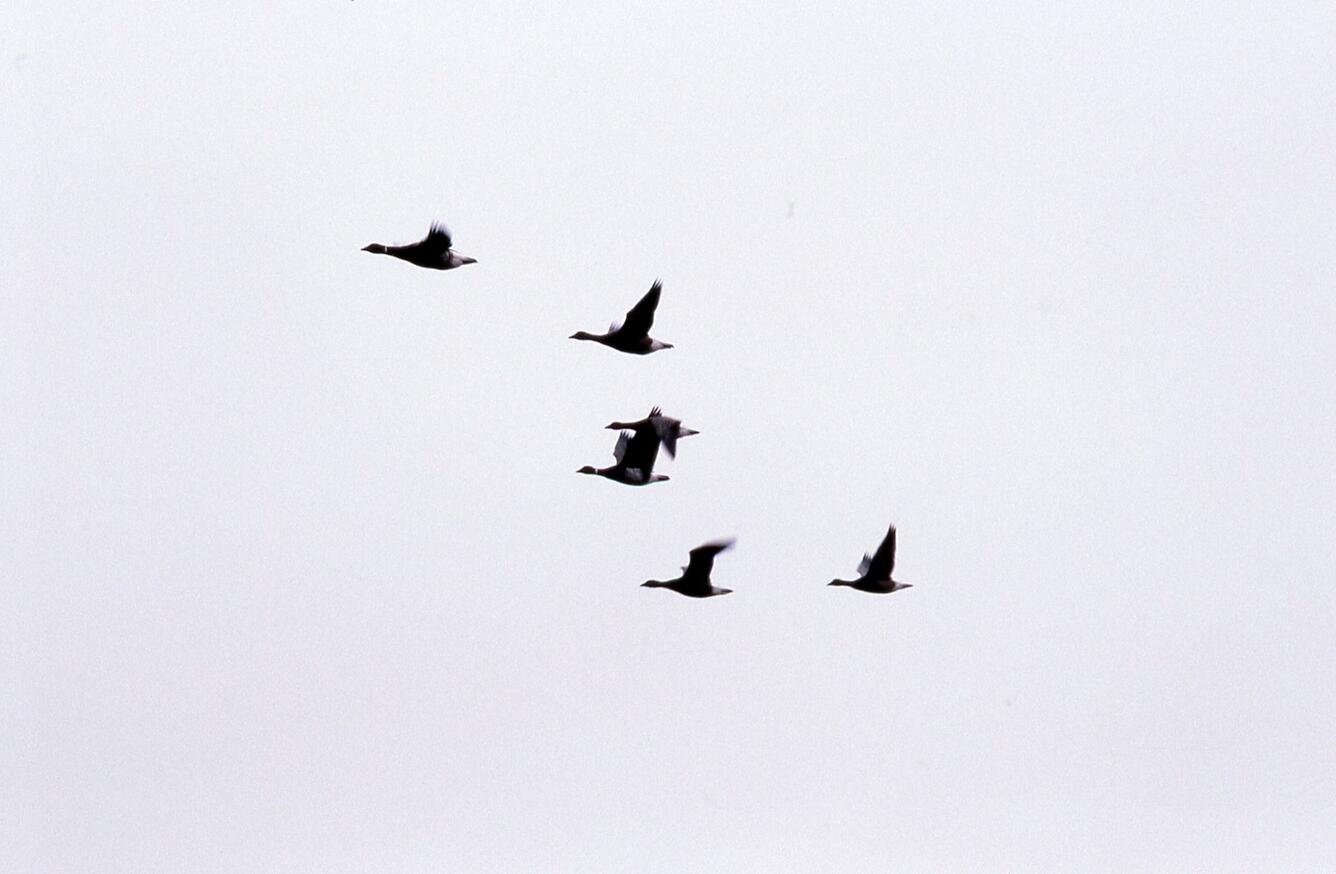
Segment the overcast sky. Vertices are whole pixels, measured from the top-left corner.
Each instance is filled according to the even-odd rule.
[[[1336,10],[1324,3],[1118,3],[1103,11],[1038,4],[672,4],[620,13],[603,4],[283,2],[18,4],[0,34],[3,326],[0,434],[0,870],[32,872],[849,871],[1330,871],[1336,868],[1336,386],[1336,163]],[[574,471],[611,462],[611,420],[641,417],[655,403],[700,431],[659,467],[672,481],[636,490]],[[665,284],[653,335],[677,347],[642,359],[566,338],[620,318],[658,276]],[[696,544],[735,535],[713,578],[736,594],[698,602],[637,584],[673,576]],[[823,584],[852,571],[894,520],[900,530],[897,575],[916,587],[880,598]],[[476,265],[438,273],[358,250],[417,239],[441,219]]]

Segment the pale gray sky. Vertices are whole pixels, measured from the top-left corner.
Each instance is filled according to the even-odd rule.
[[[0,566],[0,870],[29,872],[850,871],[1329,871],[1336,867],[1336,520],[1333,161],[1336,150],[1336,11],[1324,3],[1128,3],[1104,10],[1031,4],[668,5],[619,13],[597,5],[306,2],[19,4],[0,37],[4,340]],[[660,468],[672,482],[634,490],[574,472],[611,459],[610,420],[641,416],[654,403],[703,432]],[[618,318],[660,276],[665,286],[654,334],[677,348],[640,359],[566,338]],[[824,587],[875,547],[890,520],[900,526],[899,574],[916,588],[884,598]],[[442,274],[358,251],[365,243],[416,241],[439,218],[478,265]],[[672,575],[695,544],[733,534],[714,576],[735,595],[696,602],[637,584]]]

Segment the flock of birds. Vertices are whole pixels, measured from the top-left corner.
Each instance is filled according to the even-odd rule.
[[[669,480],[668,476],[652,472],[661,446],[674,458],[678,438],[699,434],[654,406],[647,417],[633,422],[614,422],[605,427],[620,431],[614,450],[614,464],[600,469],[588,464],[577,472],[600,476],[626,485],[641,486]],[[649,336],[663,284],[656,280],[648,292],[627,312],[624,320],[601,335],[578,330],[571,339],[597,342],[623,353],[643,355],[674,347]],[[446,270],[477,262],[453,251],[451,234],[443,224],[433,224],[425,238],[416,243],[392,247],[377,243],[367,245],[362,251],[393,256],[423,268]],[[715,557],[735,544],[732,539],[708,542],[691,550],[681,576],[666,581],[648,580],[642,587],[665,588],[688,597],[704,598],[731,593],[731,589],[714,586],[710,578]],[[896,545],[896,530],[893,523],[875,553],[864,556],[854,580],[833,579],[828,586],[843,586],[870,593],[886,594],[913,586],[892,579]]]

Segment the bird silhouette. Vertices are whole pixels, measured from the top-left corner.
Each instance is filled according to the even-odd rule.
[[[678,438],[700,434],[699,431],[683,427],[680,420],[663,415],[659,407],[654,406],[646,418],[633,422],[612,422],[605,428],[615,430],[633,430],[646,424],[653,426],[669,457],[675,457],[676,442]]]
[[[731,593],[733,590],[712,585],[710,577],[715,556],[733,546],[736,541],[732,539],[708,542],[690,551],[689,564],[683,568],[683,575],[670,581],[649,580],[643,583],[641,587],[666,588],[688,597],[697,598],[704,598]]]
[[[409,262],[420,267],[443,270],[453,269],[466,264],[476,263],[476,259],[460,255],[452,250],[452,238],[444,224],[433,223],[426,237],[417,243],[401,246],[387,246],[377,243],[367,245],[362,251],[389,255]]]
[[[669,480],[669,476],[653,473],[653,467],[657,457],[660,439],[654,424],[646,419],[630,431],[622,431],[614,449],[615,465],[599,469],[589,465],[579,468],[578,473],[597,475],[622,483],[637,486]]]
[[[650,338],[648,333],[653,324],[654,314],[660,298],[662,283],[657,279],[649,291],[627,313],[622,325],[613,324],[607,333],[598,335],[579,330],[569,338],[594,341],[626,353],[642,355],[674,347],[670,344]]]
[[[896,528],[892,523],[887,534],[874,555],[865,555],[858,568],[859,578],[849,581],[837,579],[830,581],[829,586],[847,586],[863,592],[885,594],[914,586],[911,584],[892,580],[896,545]]]

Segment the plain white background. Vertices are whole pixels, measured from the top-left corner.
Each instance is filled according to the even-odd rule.
[[[1024,4],[558,6],[304,1],[191,7],[169,4],[20,4],[0,37],[3,322],[0,667],[0,869],[18,871],[1331,870],[1336,863],[1336,655],[1332,157],[1336,152],[1336,14],[1319,3],[1127,3],[1105,10]],[[641,416],[654,403],[701,431],[659,468],[672,482],[634,490],[574,472],[611,461],[609,421]],[[619,318],[658,276],[666,284],[653,334],[677,348],[642,359],[566,339]],[[891,520],[900,527],[898,575],[916,587],[885,598],[823,587],[875,546]],[[416,240],[440,219],[478,264],[442,274],[358,251],[366,243]],[[715,581],[737,593],[699,602],[637,585],[673,575],[693,545],[734,534],[739,545],[716,562]]]

